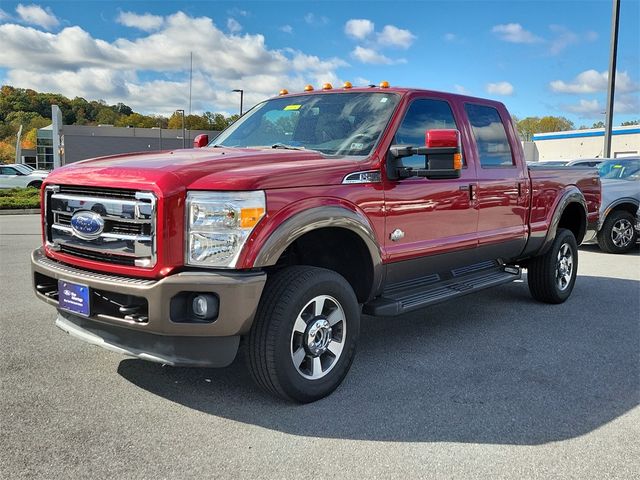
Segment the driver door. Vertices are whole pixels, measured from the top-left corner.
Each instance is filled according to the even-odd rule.
[[[475,165],[465,162],[465,152],[469,148],[463,133],[462,142],[463,167],[460,177],[455,179],[431,179],[416,177],[394,180],[386,178],[385,193],[386,234],[384,243],[389,262],[400,262],[407,260],[405,269],[400,263],[390,263],[388,270],[388,280],[392,282],[405,278],[424,275],[434,269],[433,255],[474,250],[478,244],[477,235],[478,212],[475,197],[477,182]],[[412,100],[395,135],[393,144],[421,146],[425,145],[425,131],[433,129],[460,129],[452,106],[445,98],[417,98]],[[404,167],[425,168],[425,156],[416,155],[402,159]],[[466,255],[455,254],[464,264]]]

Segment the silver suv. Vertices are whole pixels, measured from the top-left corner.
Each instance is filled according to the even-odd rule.
[[[598,165],[602,188],[602,200],[597,234],[594,239],[603,251],[610,253],[626,253],[634,247],[638,239],[640,228],[640,157],[630,157],[628,158],[612,159],[606,160]]]

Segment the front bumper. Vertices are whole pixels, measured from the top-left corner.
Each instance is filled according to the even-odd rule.
[[[65,331],[88,342],[141,358],[176,365],[224,366],[232,361],[235,356],[240,336],[249,331],[266,281],[266,274],[262,272],[218,272],[198,271],[177,273],[159,280],[152,280],[124,277],[93,272],[79,269],[46,257],[42,248],[32,252],[32,276],[37,297],[57,308],[59,313],[56,324]],[[91,316],[83,317],[59,308],[56,286],[59,279],[87,286],[94,295],[107,299],[112,295],[116,298],[134,298],[145,303],[148,309],[143,321],[106,310],[92,309]],[[219,313],[214,322],[196,322],[174,321],[176,305],[171,300],[184,292],[203,292],[215,294],[219,300]],[[50,285],[49,290],[41,289],[43,284]]]

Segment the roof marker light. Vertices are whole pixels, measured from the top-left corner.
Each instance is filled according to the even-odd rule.
[[[331,90],[333,88],[331,84],[332,83],[324,83],[322,87],[323,90]]]
[[[313,91],[314,89],[312,85],[309,84],[304,87],[304,91],[309,92],[309,91]]]
[[[389,86],[390,86],[388,81],[382,81],[381,83],[380,81],[379,87],[382,88],[389,88]]]
[[[287,89],[281,89],[279,93],[279,95],[287,95],[289,93]]]
[[[348,81],[345,81],[343,85],[344,90],[345,89],[349,89],[352,88],[352,83]]]

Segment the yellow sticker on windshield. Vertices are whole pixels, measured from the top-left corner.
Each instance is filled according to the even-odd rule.
[[[296,104],[292,105],[289,105],[285,106],[283,110],[288,111],[294,110],[298,110],[302,107],[300,106],[302,105]]]

